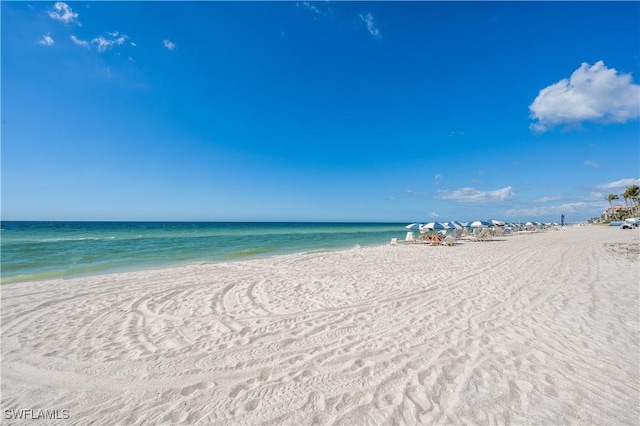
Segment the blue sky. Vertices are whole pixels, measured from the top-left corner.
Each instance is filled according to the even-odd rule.
[[[558,221],[563,212],[571,222],[597,216],[608,206],[607,193],[621,194],[628,185],[640,183],[640,59],[640,4],[636,2],[288,2],[2,2],[2,219],[7,220],[207,220],[412,221],[489,219]]]

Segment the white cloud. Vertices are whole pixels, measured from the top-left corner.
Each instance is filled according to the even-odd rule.
[[[54,40],[50,35],[51,34],[47,34],[42,37],[43,38],[39,40],[39,44],[45,45],[46,46],[50,46],[54,45],[55,41]]]
[[[603,211],[610,206],[606,198],[609,193],[620,194],[629,186],[634,184],[640,185],[640,178],[627,178],[594,186],[590,192],[584,194],[584,196],[578,195],[575,199],[567,200],[562,196],[546,196],[538,199],[521,202],[515,207],[505,212],[505,214],[517,220],[529,220],[538,217],[545,218],[558,217],[563,213],[576,218],[585,219],[589,217],[597,217]],[[622,197],[621,196],[617,204],[622,206]]]
[[[431,212],[430,214],[429,212],[429,217],[435,219],[439,217],[441,217],[439,216],[441,215],[436,212]]]
[[[561,200],[563,198],[560,196],[556,195],[554,196],[545,196],[538,199],[531,201],[534,203],[544,203]]]
[[[52,19],[60,21],[66,24],[70,23],[74,23],[81,27],[81,23],[77,19],[79,15],[73,12],[70,6],[63,2],[56,2],[53,7],[53,10],[49,11],[48,14]]]
[[[379,30],[375,25],[374,19],[370,12],[365,14],[360,14],[359,17],[366,23],[369,33],[376,38],[382,38],[382,37]]]
[[[167,39],[166,38],[163,42],[164,47],[171,51],[173,51],[176,49],[176,45],[174,43]]]
[[[434,177],[434,182],[435,184],[439,184],[441,182],[442,178],[443,178],[441,174],[436,174]]]
[[[552,208],[548,207],[530,207],[528,208],[510,209],[505,212],[508,217],[512,217],[521,219],[538,217],[543,216],[548,216],[556,212],[556,210]]]
[[[601,205],[598,203],[580,201],[578,202],[566,203],[556,206],[556,211],[561,212],[571,213],[585,209],[585,208],[590,209],[597,208]]]
[[[324,4],[322,9],[318,6],[323,4],[316,2],[312,3],[308,1],[304,1],[296,3],[296,7],[302,7],[307,10],[312,11],[315,15],[319,15],[323,16],[328,15],[332,12],[328,5]],[[325,5],[326,9],[323,11]]]
[[[589,215],[589,211],[594,213],[590,216],[595,216],[599,214],[601,207],[598,203],[589,203],[581,201],[580,202],[566,203],[554,206],[541,207],[539,206],[519,208],[520,209],[511,209],[506,211],[507,216],[517,218],[525,219],[539,217],[546,217],[563,214],[579,213]]]
[[[110,38],[106,38],[102,36],[99,36],[91,40],[91,44],[95,46],[97,51],[101,53],[117,45],[122,45],[128,38],[128,36],[119,34],[117,31],[113,33],[106,33]]]
[[[473,188],[467,187],[451,191],[439,190],[437,198],[440,198],[454,201],[476,203],[500,201],[506,200],[512,198],[515,194],[513,191],[511,185],[500,189],[488,191],[481,191]]]
[[[79,46],[90,48],[90,43],[87,41],[79,39],[76,36],[72,35],[70,37],[73,43]]]
[[[585,162],[584,160],[584,164],[588,166],[596,169],[601,167],[600,164],[599,164],[595,162],[590,160],[586,160]]]
[[[541,90],[529,108],[531,112],[530,117],[538,122],[531,124],[532,129],[538,131],[546,131],[558,125],[565,125],[578,124],[585,121],[593,121],[603,123],[623,123],[640,116],[640,85],[633,84],[631,74],[620,74],[613,68],[607,68],[603,61],[599,61],[592,66],[584,62],[568,79],[564,79]]]
[[[627,186],[636,185],[640,186],[640,179],[636,178],[628,178],[612,182],[598,185],[597,184],[596,189],[601,190],[613,190],[618,189],[624,191]]]

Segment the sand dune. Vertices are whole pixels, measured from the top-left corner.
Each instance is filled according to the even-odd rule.
[[[68,410],[68,418],[57,423],[134,424],[514,424],[640,424],[640,267],[637,231],[591,226],[507,237],[487,242],[468,241],[452,246],[400,245],[278,257],[244,262],[209,264],[63,280],[14,284],[2,286],[2,415],[5,423],[20,410]]]

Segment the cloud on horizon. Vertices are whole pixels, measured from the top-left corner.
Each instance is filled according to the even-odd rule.
[[[545,196],[538,199],[531,201],[534,203],[545,203],[549,202],[556,201],[563,199],[563,197],[559,195],[555,195],[553,196]]]
[[[438,194],[435,198],[439,198],[453,201],[469,203],[477,203],[503,201],[511,198],[516,195],[513,191],[511,185],[497,190],[483,191],[468,187],[458,189],[452,191],[442,190],[438,190]]]
[[[371,13],[368,13],[364,14],[360,14],[359,16],[365,23],[367,27],[367,29],[372,36],[376,38],[381,39],[382,37],[379,30],[375,25],[374,18]]]
[[[69,5],[63,2],[56,2],[54,5],[52,10],[48,12],[48,16],[55,20],[62,22],[66,24],[73,23],[79,26],[83,26],[78,19],[78,13],[74,13]]]
[[[627,186],[636,185],[640,186],[640,178],[628,178],[608,183],[597,185],[594,189],[601,190],[615,190],[613,189],[625,190]]]
[[[592,66],[584,62],[571,76],[542,89],[529,107],[531,112],[530,118],[537,121],[529,126],[532,130],[541,132],[549,130],[559,125],[578,125],[583,122],[590,121],[601,123],[624,123],[640,116],[640,85],[633,84],[631,74],[618,73],[614,68],[607,68],[603,61],[598,61]]]
[[[563,203],[563,204],[552,206],[533,206],[507,210],[506,215],[510,217],[526,220],[529,218],[546,217],[555,215],[568,214],[579,212],[583,214],[582,212],[589,211],[599,212],[601,208],[601,203],[593,202],[578,201],[578,202]],[[595,212],[593,216],[597,216]]]
[[[519,206],[506,211],[507,216],[524,220],[528,218],[547,217],[563,214],[576,214],[580,216],[588,216],[595,217],[600,215],[608,206],[606,199],[608,193],[621,193],[629,186],[635,184],[640,184],[640,179],[634,178],[628,178],[606,183],[592,186],[589,192],[570,201],[564,201],[557,204],[552,204],[553,201],[562,201],[564,197],[557,197],[553,196],[540,198],[540,199],[522,202]]]

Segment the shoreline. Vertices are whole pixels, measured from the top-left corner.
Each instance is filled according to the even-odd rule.
[[[59,280],[2,285],[2,404],[5,410],[39,408],[68,410],[70,421],[108,423],[378,424],[403,423],[633,424],[640,415],[640,312],[638,231],[596,227],[578,227],[509,237],[487,242],[468,241],[452,247],[417,244],[388,245],[237,261],[193,264],[186,266]]]
[[[213,257],[207,258],[196,258],[184,260],[168,259],[141,259],[138,263],[126,265],[97,265],[92,267],[88,263],[84,271],[70,272],[66,270],[60,270],[31,274],[16,275],[5,277],[0,275],[0,286],[33,282],[80,279],[106,275],[144,271],[151,271],[211,263],[239,262],[310,253],[330,252],[363,248],[383,246],[389,244],[389,240],[375,242],[367,241],[348,246],[325,247],[296,249],[282,249],[271,252],[257,248],[249,248],[245,250],[235,251],[224,254],[217,254],[218,258]],[[326,225],[343,225],[347,224],[364,225],[388,225],[392,223],[374,222],[320,222]],[[398,245],[404,244],[403,240],[406,230],[402,229],[397,232]],[[143,221],[138,223],[169,224],[191,224],[191,222],[147,222]],[[317,224],[315,222],[282,222],[297,225]],[[543,231],[520,231],[514,235],[541,232],[550,232],[550,230]],[[201,223],[235,223],[233,222],[197,222]],[[74,220],[60,223],[76,223]],[[258,223],[281,223],[279,222],[254,222]],[[96,223],[110,223],[112,222],[96,221]],[[239,252],[250,252],[239,256]],[[567,227],[580,226],[576,223]],[[131,223],[126,221],[117,223]]]
[[[62,274],[62,276],[35,278],[31,274],[28,279],[23,276],[14,276],[1,280],[0,287],[16,284],[21,284],[35,282],[84,279],[103,276],[141,272],[153,273],[155,271],[201,265],[242,262],[247,262],[275,258],[293,256],[301,256],[318,253],[330,253],[344,251],[355,250],[363,248],[378,247],[390,244],[388,243],[382,243],[358,245],[348,248],[319,248],[316,250],[309,250],[268,254],[263,254],[247,255],[243,257],[213,260],[205,260],[165,261],[160,261],[152,265],[147,266],[143,266],[139,264],[119,267],[109,267],[103,271],[92,273],[74,273],[67,276],[64,273],[52,272],[52,274]]]
[[[377,245],[389,240],[392,234],[398,234],[403,228],[396,224],[344,223],[143,223],[122,222],[116,223],[93,222],[48,224],[40,223],[6,222],[7,227],[3,233],[2,284],[61,278],[68,278],[178,266],[194,263],[240,260],[311,251],[332,250],[362,246]]]

